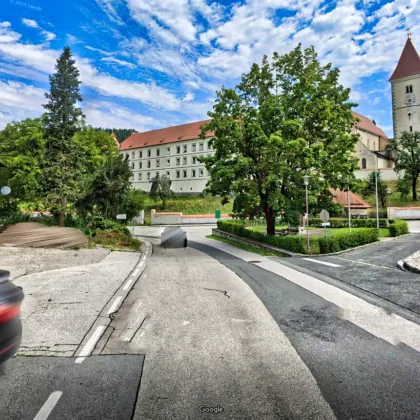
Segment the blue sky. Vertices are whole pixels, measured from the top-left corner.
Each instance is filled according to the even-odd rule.
[[[11,121],[41,115],[44,93],[48,86],[48,75],[54,71],[55,61],[65,45],[71,46],[81,73],[83,104],[88,123],[94,126],[132,128],[142,131],[206,118],[217,91],[222,85],[234,87],[242,73],[248,71],[253,62],[260,62],[264,54],[271,56],[273,52],[286,53],[300,42],[305,46],[314,45],[322,63],[330,62],[341,69],[341,83],[352,88],[352,99],[359,104],[357,111],[375,120],[392,137],[392,122],[389,77],[395,67],[407,37],[407,28],[411,29],[414,44],[420,49],[420,2],[416,0],[379,1],[375,0],[343,0],[339,1],[307,0],[254,0],[232,1],[187,0],[1,0],[0,19],[0,129]]]

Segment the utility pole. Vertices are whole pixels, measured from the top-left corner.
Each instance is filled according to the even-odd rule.
[[[378,160],[376,154],[375,156],[376,169],[375,172],[375,187],[376,193],[375,191],[376,199],[376,211],[377,227],[379,230],[379,211],[378,192]]]

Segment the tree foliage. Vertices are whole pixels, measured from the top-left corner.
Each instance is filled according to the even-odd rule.
[[[243,75],[240,84],[234,89],[222,88],[217,94],[217,98],[209,115],[213,119],[202,127],[202,138],[208,130],[215,133],[211,142],[216,154],[204,159],[211,176],[205,192],[221,195],[226,202],[233,196],[241,208],[257,205],[266,217],[268,234],[274,234],[275,216],[281,212],[286,216],[293,209],[301,214],[304,212],[304,196],[303,175],[311,175],[309,190],[311,203],[316,202],[316,196],[330,187],[342,187],[340,180],[352,174],[357,167],[357,162],[353,155],[358,136],[351,134],[354,120],[350,109],[356,105],[348,101],[350,92],[338,83],[339,70],[328,65],[321,67],[313,47],[303,50],[300,45],[291,52],[282,56],[275,53],[271,62],[264,56],[261,66],[254,64],[249,73]]]
[[[79,71],[76,66],[69,47],[65,47],[56,64],[56,73],[50,77],[50,91],[45,95],[49,102],[44,107],[46,111],[44,118],[46,133],[46,157],[43,169],[43,186],[46,200],[58,211],[59,219],[59,226],[64,226],[64,215],[68,202],[77,198],[80,190],[81,172],[79,157],[80,153],[80,148],[73,138],[80,127],[83,116],[81,109],[77,107],[77,103],[82,101],[80,90]]]
[[[162,208],[165,209],[167,200],[174,196],[173,192],[171,189],[171,185],[172,181],[166,175],[160,176],[159,173],[150,181],[152,185],[149,194],[150,198],[154,200],[158,199],[162,200]]]
[[[376,179],[375,172],[371,172],[365,182],[363,187],[362,194],[365,198],[376,194]],[[387,191],[387,187],[386,183],[382,179],[380,170],[379,172],[378,170],[377,175],[378,197],[381,203],[381,207],[386,207]]]
[[[395,170],[399,172],[403,171],[405,179],[411,182],[412,196],[412,200],[417,200],[417,184],[420,173],[420,132],[403,132],[399,139],[398,137],[391,142],[396,155],[395,164]]]
[[[41,193],[41,185],[40,181],[42,173],[42,167],[45,161],[45,129],[40,119],[28,119],[22,121],[10,123],[0,132],[0,162],[4,165],[0,172],[0,185],[10,185],[12,192],[12,197],[17,199],[30,201],[35,199]]]
[[[120,144],[130,136],[137,130],[133,129],[129,129],[123,128],[125,129],[119,128],[94,128],[97,130],[102,130],[110,134],[113,132],[115,135],[117,139]]]

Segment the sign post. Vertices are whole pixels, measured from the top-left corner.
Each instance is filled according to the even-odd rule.
[[[326,238],[327,236],[326,226],[330,226],[330,224],[328,221],[330,217],[328,211],[324,210],[322,210],[320,214],[320,217],[322,221],[322,225],[324,228],[324,234]]]

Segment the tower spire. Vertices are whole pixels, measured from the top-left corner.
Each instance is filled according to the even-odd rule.
[[[398,63],[390,79],[390,81],[397,79],[415,75],[420,74],[420,57],[415,48],[412,42],[411,33],[408,29],[408,37],[402,53]]]

